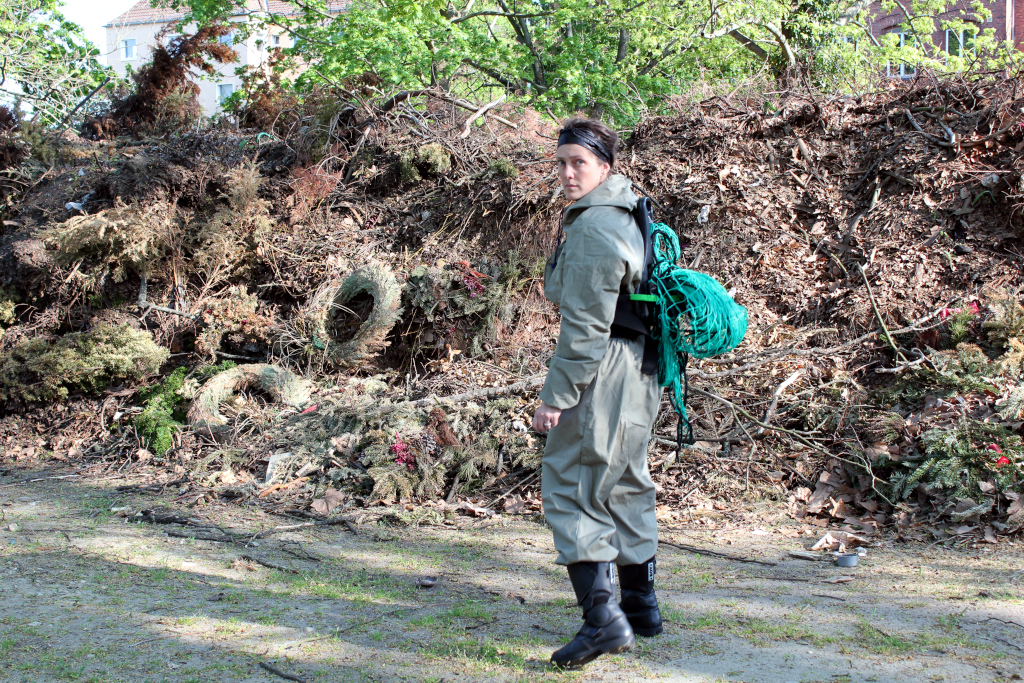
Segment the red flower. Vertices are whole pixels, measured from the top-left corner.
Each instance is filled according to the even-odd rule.
[[[415,455],[412,453],[410,445],[402,440],[399,434],[396,432],[396,439],[395,443],[391,445],[390,450],[392,454],[396,456],[395,461],[396,463],[405,465],[409,471],[414,471],[415,467]]]
[[[995,462],[996,467],[1000,467],[1011,464],[1011,461],[1006,456],[1002,456],[997,459],[996,464]]]

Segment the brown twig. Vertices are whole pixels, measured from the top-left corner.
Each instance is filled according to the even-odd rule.
[[[503,94],[496,100],[482,106],[468,118],[464,125],[463,130],[460,134],[459,137],[463,139],[470,135],[472,123],[485,114],[491,109],[501,104],[506,99],[506,95]]]
[[[298,683],[306,683],[306,679],[292,674],[287,673],[266,662],[260,662],[258,666],[284,679]]]
[[[244,560],[250,561],[268,568],[291,573],[297,573],[301,570],[295,568],[273,562],[268,560],[264,560],[255,556],[244,554],[239,557]]]
[[[659,545],[665,545],[696,554],[710,555],[720,557],[738,562],[747,563],[752,563],[767,566],[777,566],[778,562],[754,559],[721,552],[690,545],[677,543],[663,540],[659,540]]]

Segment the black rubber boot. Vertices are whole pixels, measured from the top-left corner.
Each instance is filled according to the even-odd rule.
[[[570,643],[553,653],[550,661],[556,666],[569,668],[582,666],[603,654],[619,653],[630,649],[635,643],[633,632],[625,615],[614,598],[615,594],[612,562],[584,562],[568,565],[568,572],[580,606],[583,611],[584,625]]]
[[[619,567],[621,598],[620,606],[627,618],[636,636],[651,637],[661,634],[664,629],[654,589],[654,579],[656,567],[655,557],[639,565],[624,565]]]

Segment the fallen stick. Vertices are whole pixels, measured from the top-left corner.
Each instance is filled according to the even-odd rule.
[[[396,410],[409,408],[414,409],[426,406],[439,404],[444,402],[451,403],[457,403],[482,398],[491,398],[512,393],[522,393],[542,386],[545,375],[537,375],[520,382],[504,387],[492,387],[480,389],[448,397],[439,397],[432,395],[425,398],[388,405],[363,414],[364,419],[369,419],[388,414]]]
[[[468,118],[464,125],[463,131],[460,133],[459,137],[463,139],[469,136],[471,130],[471,126],[473,122],[485,114],[491,109],[501,104],[506,99],[506,95],[503,94],[496,100],[482,106]]]
[[[165,532],[169,537],[184,538],[195,540],[202,540],[214,542],[221,542],[226,543],[241,542],[244,540],[230,536],[219,536],[212,534],[180,531],[174,530],[169,530]]]
[[[898,374],[911,367],[916,366],[928,360],[927,356],[923,355],[916,360],[891,368],[875,368],[874,372],[878,374]]]
[[[750,359],[756,359],[741,366],[724,371],[708,373],[691,368],[686,371],[689,377],[712,380],[759,368],[766,363],[776,361],[788,356],[795,358],[811,357],[835,354],[862,343],[884,333],[882,330],[874,330],[856,338],[833,347],[800,349],[795,348],[795,344],[784,348],[768,350],[735,358],[709,359],[708,362],[713,365],[724,364],[732,364]],[[938,316],[942,307],[912,322],[909,326],[888,333],[897,335],[923,331],[932,328],[921,328],[920,325]],[[947,308],[954,302],[950,301],[942,308]]]
[[[260,662],[258,666],[284,679],[296,682],[297,683],[306,683],[306,679],[302,678],[298,676],[286,673],[270,664],[265,662]]]
[[[536,478],[542,471],[538,470],[526,477],[525,477],[519,482],[511,487],[504,493],[486,506],[489,509],[505,498],[513,492]]]
[[[798,148],[805,161],[805,167],[819,182],[824,183],[824,181],[815,168],[813,158],[806,144],[802,138],[797,137],[797,142]]]
[[[904,111],[909,121],[918,133],[919,133],[931,141],[939,145],[948,147],[953,146],[952,143],[948,143],[933,135],[923,130],[923,129],[913,116],[908,108],[904,110]]]
[[[802,369],[798,369],[782,382],[778,386],[773,393],[773,397],[770,405],[762,421],[766,424],[770,424],[777,408],[778,403],[781,396],[789,386],[799,378],[802,373]],[[765,427],[760,427],[756,433],[757,437],[763,435],[765,431]]]
[[[475,105],[466,101],[444,96],[437,96],[442,100],[450,103],[467,110],[472,111],[476,111],[479,107],[479,105]],[[518,129],[517,124],[494,114],[490,114],[489,117],[514,129]]]
[[[74,474],[68,475],[30,478],[21,481],[2,484],[0,486],[13,486],[47,480],[58,480],[75,477],[79,477],[82,475]]]
[[[189,482],[188,478],[181,478],[164,483],[139,484],[125,485],[116,487],[116,492],[139,491],[145,491],[156,492],[161,491],[167,487],[181,484]]]
[[[864,267],[858,263],[857,267],[863,277],[872,307],[876,317],[880,324],[885,337],[896,356],[905,362],[909,362],[896,345],[881,315],[876,302],[867,276]]]
[[[300,570],[259,558],[251,555],[244,554],[239,557],[244,560],[250,561],[268,568],[291,573],[298,573]]]
[[[705,441],[711,443],[734,443],[738,444],[746,441],[743,439],[735,438],[731,439],[727,438],[711,438],[707,439],[701,438],[696,438],[696,441]],[[652,436],[652,440],[657,444],[676,448],[678,445],[677,440],[665,438],[660,436]],[[704,453],[715,454],[719,452],[691,445],[687,446],[683,445],[685,450],[689,450],[698,451]]]
[[[145,319],[148,315],[148,313],[154,310],[180,316],[194,320],[198,318],[199,314],[190,314],[174,309],[153,304],[147,301],[147,296],[148,288],[147,279],[144,274],[141,279],[139,293],[137,299],[137,304],[140,309],[144,309],[140,317],[140,321]]]
[[[698,554],[711,555],[743,563],[753,563],[768,566],[777,566],[777,562],[771,561],[758,560],[701,548],[692,545],[682,544],[661,540],[659,540],[659,544],[666,545],[682,550]]]
[[[62,120],[58,126],[61,130],[57,137],[63,134],[66,129],[66,125],[76,113],[104,87],[110,82],[111,77],[107,77],[103,82],[98,85],[67,114]]]

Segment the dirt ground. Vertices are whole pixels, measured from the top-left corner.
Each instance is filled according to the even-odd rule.
[[[378,523],[292,528],[302,520],[271,517],[251,508],[219,505],[187,507],[172,488],[162,493],[118,492],[125,479],[92,480],[66,471],[16,469],[0,478],[0,681],[184,682],[285,681],[261,663],[305,681],[688,681],[1019,681],[1024,672],[1024,547],[1007,542],[959,550],[913,543],[880,542],[852,569],[792,558],[788,551],[808,548],[824,530],[802,530],[775,502],[753,507],[764,524],[731,526],[707,511],[661,528],[662,540],[766,562],[758,565],[664,545],[659,554],[658,590],[667,627],[663,637],[641,641],[631,653],[599,659],[581,671],[559,673],[546,663],[550,653],[578,628],[578,615],[564,571],[555,565],[551,537],[541,518],[501,517],[447,526],[391,526]],[[249,543],[195,540],[195,527],[140,522],[136,513],[146,508],[172,512],[237,533],[270,532]]]

